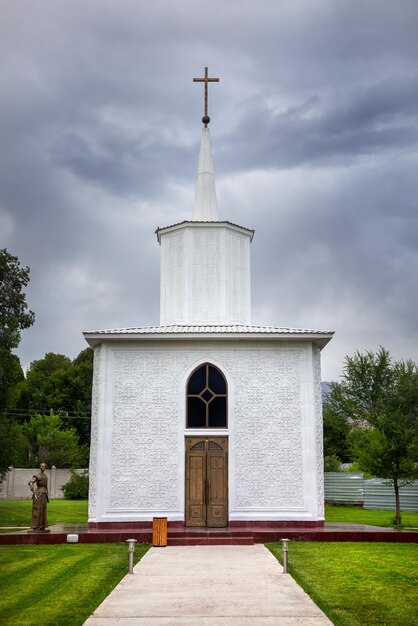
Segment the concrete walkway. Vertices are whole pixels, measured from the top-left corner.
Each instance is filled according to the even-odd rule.
[[[268,550],[260,543],[250,546],[196,546],[152,548],[135,567],[133,575],[127,575],[96,610],[84,624],[88,626],[145,626],[219,626],[288,626],[301,625],[312,626],[333,625],[330,621],[291,577],[282,573],[282,567]]]

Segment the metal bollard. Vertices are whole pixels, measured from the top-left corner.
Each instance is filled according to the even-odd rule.
[[[283,574],[287,574],[288,572],[288,544],[290,540],[285,538],[280,540],[282,542],[283,556]]]
[[[128,546],[129,552],[129,574],[133,574],[133,560],[135,549],[135,543],[138,541],[135,539],[129,539],[125,541],[130,545]]]

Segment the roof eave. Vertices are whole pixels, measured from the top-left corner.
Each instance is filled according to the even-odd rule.
[[[163,234],[188,227],[196,228],[203,225],[207,227],[208,225],[215,228],[226,227],[250,235],[250,243],[254,237],[255,231],[253,230],[225,220],[223,221],[194,221],[186,220],[175,224],[164,227],[158,227],[155,232],[159,244],[161,241],[161,234]]]
[[[219,340],[240,341],[244,340],[269,341],[306,341],[314,343],[319,346],[321,350],[326,346],[333,336],[335,332],[325,333],[276,333],[241,333],[237,332],[233,333],[157,333],[94,333],[86,331],[83,334],[88,344],[92,347],[108,341],[114,342],[119,341],[172,341],[187,340],[214,341]]]

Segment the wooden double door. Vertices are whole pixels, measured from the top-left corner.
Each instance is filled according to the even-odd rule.
[[[186,484],[185,525],[195,527],[224,527],[228,525],[228,469],[227,465],[228,447],[228,437],[186,437]]]

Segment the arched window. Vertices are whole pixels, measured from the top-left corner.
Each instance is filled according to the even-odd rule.
[[[187,428],[227,428],[227,386],[226,381],[222,373],[215,367],[209,364],[205,364],[196,369],[190,376],[187,386]]]

